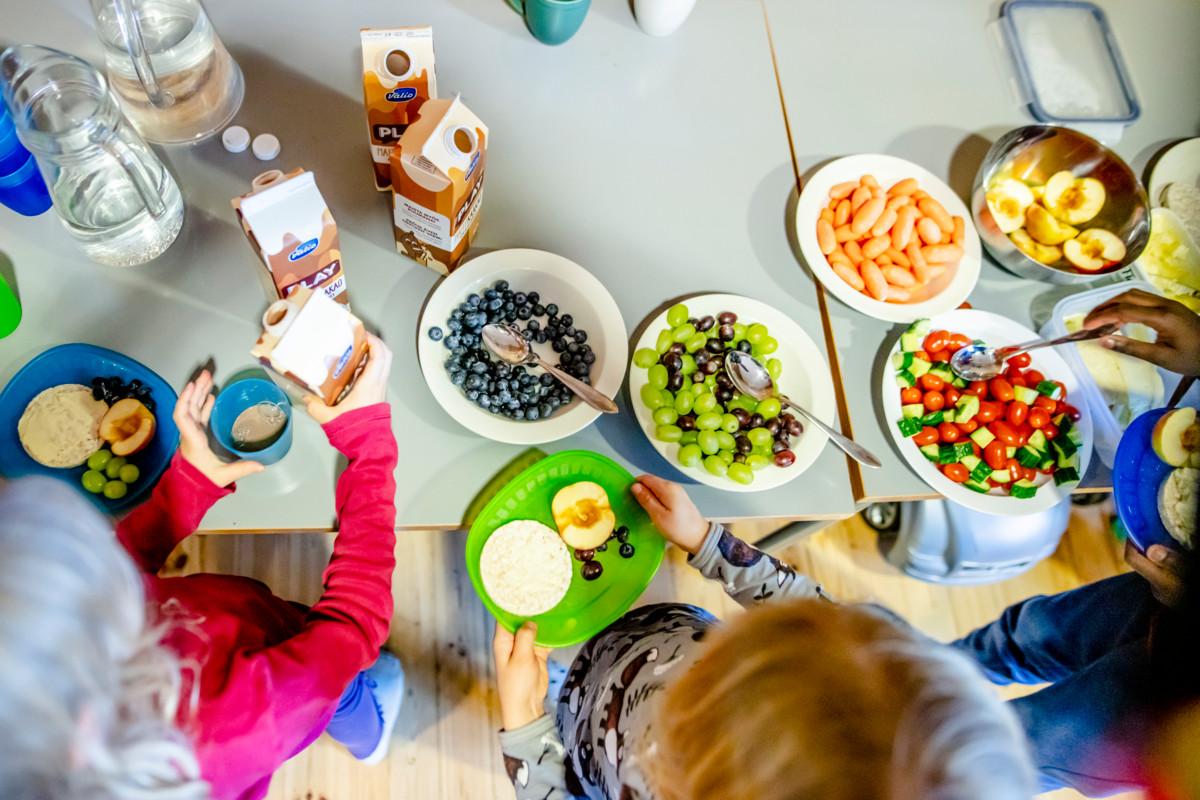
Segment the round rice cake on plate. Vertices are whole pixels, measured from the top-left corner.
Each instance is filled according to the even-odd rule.
[[[496,604],[511,614],[524,617],[537,616],[553,609],[568,592],[572,576],[572,561],[567,546],[552,528],[533,520],[515,520],[500,526],[489,536],[482,549],[480,560],[480,575],[486,592]]]
[[[79,466],[103,445],[99,432],[100,423],[108,409],[107,404],[94,398],[90,387],[79,384],[61,384],[42,391],[29,402],[17,423],[18,437],[27,454],[38,463],[51,468],[71,468]]]

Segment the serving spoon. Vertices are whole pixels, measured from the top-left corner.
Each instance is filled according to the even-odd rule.
[[[769,397],[775,397],[784,405],[798,413],[821,431],[839,448],[856,461],[868,467],[879,468],[882,464],[874,455],[860,445],[831,428],[811,413],[788,398],[777,390],[767,369],[751,355],[737,351],[730,351],[725,358],[725,370],[734,385],[741,393],[760,401]]]
[[[1074,342],[1082,342],[1105,337],[1117,332],[1121,326],[1114,323],[1091,329],[1083,329],[1074,333],[1050,340],[1035,340],[1027,343],[996,348],[975,344],[960,348],[951,358],[950,367],[957,376],[967,381],[987,381],[1002,374],[1004,362],[1013,356],[1036,349]]]
[[[491,323],[484,326],[482,333],[482,339],[487,348],[504,362],[514,365],[537,365],[556,378],[590,406],[604,413],[618,413],[618,408],[613,400],[589,385],[566,373],[542,359],[533,349],[517,327],[509,324]]]

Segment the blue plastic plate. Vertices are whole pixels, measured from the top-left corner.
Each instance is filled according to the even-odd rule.
[[[1166,409],[1155,409],[1142,414],[1127,427],[1119,443],[1113,466],[1114,497],[1119,518],[1131,541],[1143,552],[1152,544],[1178,546],[1162,524],[1158,508],[1158,498],[1160,487],[1173,468],[1159,459],[1152,448],[1151,437],[1155,424],[1166,413]]]
[[[177,396],[171,386],[155,372],[133,359],[111,350],[83,343],[73,343],[53,347],[36,356],[18,371],[0,393],[0,476],[11,479],[31,475],[46,475],[69,482],[107,514],[115,514],[135,505],[156,482],[168,465],[180,439],[171,417]],[[90,385],[92,378],[116,376],[127,382],[138,378],[148,387],[155,405],[157,428],[151,444],[129,460],[139,468],[140,476],[123,498],[114,501],[85,491],[80,483],[80,477],[87,467],[60,469],[43,466],[29,457],[18,439],[17,424],[28,403],[43,390],[64,383]]]

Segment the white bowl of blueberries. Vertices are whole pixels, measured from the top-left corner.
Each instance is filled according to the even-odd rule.
[[[591,273],[561,256],[532,249],[496,250],[463,263],[434,289],[422,313],[418,338],[418,355],[425,380],[436,400],[451,417],[474,433],[501,442],[532,445],[555,441],[583,429],[600,415],[539,367],[509,366],[487,350],[480,336],[483,326],[494,321],[515,324],[541,357],[613,398],[620,390],[629,353],[625,323],[613,298]]]

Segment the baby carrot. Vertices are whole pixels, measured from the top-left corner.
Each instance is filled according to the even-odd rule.
[[[843,247],[846,254],[854,265],[857,266],[865,259],[858,244],[855,240],[852,239],[843,243]]]
[[[911,262],[914,275],[919,284],[926,284],[931,276],[927,263],[924,258],[919,246],[916,242],[911,242],[906,249],[905,252]]]
[[[859,208],[872,198],[870,187],[860,186],[851,194],[851,204],[852,214],[856,214]]]
[[[893,263],[906,268],[911,268],[911,260],[903,253],[892,246],[884,253],[890,258]]]
[[[892,246],[898,250],[903,250],[908,246],[911,239],[916,219],[917,211],[914,207],[905,205],[897,211],[897,220],[891,232]]]
[[[941,229],[932,218],[928,217],[922,219],[918,222],[916,227],[918,235],[926,244],[933,245],[940,244],[943,238]]]
[[[885,209],[870,230],[871,235],[877,237],[888,233],[896,222],[897,215],[894,210],[888,210],[885,204]]]
[[[834,223],[835,227],[840,226],[848,222],[851,214],[851,203],[849,199],[844,198],[836,202],[838,203],[834,213]]]
[[[950,244],[940,244],[936,245],[928,245],[922,248],[921,253],[927,263],[932,264],[937,264],[946,265],[954,263],[960,260],[963,254],[963,250],[961,246]]]
[[[828,255],[833,252],[837,244],[833,226],[832,227],[831,221],[826,219],[823,212],[821,219],[817,220],[816,233],[819,247],[823,254]]]
[[[907,196],[912,194],[919,189],[917,179],[909,177],[901,180],[894,184],[888,191],[888,195],[893,196]]]
[[[904,195],[900,195],[898,196],[891,196],[889,197],[885,206],[885,210],[897,210],[902,207],[908,205],[911,201],[911,197]]]
[[[849,224],[844,224],[834,228],[835,238],[837,243],[843,243],[856,238],[852,232]]]
[[[952,218],[953,228],[953,232],[950,240],[957,245],[962,246],[965,238],[965,224],[962,216],[954,215]]]
[[[884,209],[885,203],[884,198],[871,198],[855,211],[850,227],[855,236],[863,236],[877,222]]]
[[[931,197],[922,198],[918,203],[918,208],[927,216],[933,219],[944,234],[949,235],[953,233],[953,223],[950,216],[943,206],[935,199]]]
[[[888,283],[894,286],[909,288],[916,285],[916,281],[914,277],[908,270],[895,266],[889,266],[882,269],[883,274]]]
[[[859,186],[858,181],[848,181],[834,185],[830,190],[829,193],[831,199],[839,200],[850,196],[852,192],[856,190]]]
[[[867,290],[874,299],[881,301],[887,299],[888,285],[879,267],[872,260],[866,259],[859,266],[860,273]]]
[[[860,183],[863,185],[873,189],[880,188],[880,185],[877,179],[871,174],[863,174],[860,179]]]
[[[839,261],[832,264],[831,265],[835,273],[854,289],[860,292],[864,290],[865,286],[864,280],[854,268]]]
[[[864,257],[870,259],[874,259],[883,254],[890,247],[890,238],[885,235],[879,235],[869,240],[861,247]]]

